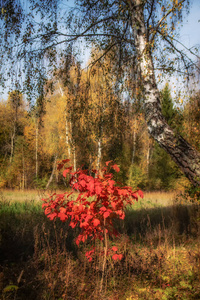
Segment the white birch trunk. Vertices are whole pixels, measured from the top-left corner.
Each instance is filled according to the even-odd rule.
[[[24,153],[24,149],[22,145],[22,160],[23,170],[22,185],[22,190],[26,189],[25,188],[25,164]]]
[[[142,77],[144,94],[144,100],[145,116],[149,132],[152,136],[159,144],[163,148],[169,153],[172,158],[192,183],[195,187],[200,185],[200,153],[193,148],[184,138],[175,134],[166,122],[161,111],[160,96],[155,79],[154,68],[151,53],[148,47],[147,32],[144,19],[143,11],[144,1],[142,0],[129,0],[128,2],[132,14],[131,18],[136,50],[137,51],[138,63]]]
[[[150,157],[151,148],[150,145],[150,140],[148,140],[147,153],[146,158],[147,168],[146,172],[147,170],[147,175],[149,179],[149,171]]]
[[[66,113],[65,119],[66,117],[65,122],[65,128],[66,140],[66,144],[67,146],[69,159],[71,159],[71,146],[70,142],[69,129],[67,114]]]
[[[73,158],[74,170],[76,173],[77,169],[76,158],[76,152],[75,143],[73,146]]]
[[[100,137],[98,141],[97,157],[97,171],[99,171],[100,170],[100,166],[102,154],[102,142]]]
[[[48,182],[46,186],[46,189],[50,188],[49,187],[49,186],[53,180],[54,174],[56,169],[57,163],[57,156],[56,154],[54,161],[51,175]]]
[[[38,126],[39,128],[38,124],[38,120],[39,119],[35,118],[35,136],[36,134],[35,143],[35,161],[36,159],[35,165],[35,169],[36,167],[35,171],[36,179],[38,176]]]
[[[132,157],[131,164],[133,164],[135,159],[136,149],[136,131],[137,121],[135,118],[134,123],[133,138],[133,144]]]
[[[68,153],[69,160],[70,158],[71,160],[71,145],[70,140],[69,127],[69,123],[68,125],[69,121],[67,115],[67,113],[65,113],[65,130],[66,142]],[[64,93],[59,81],[58,82],[59,88],[61,96],[63,97],[64,95]]]

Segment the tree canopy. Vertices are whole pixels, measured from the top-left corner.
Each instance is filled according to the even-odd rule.
[[[189,8],[189,0],[165,0],[103,1],[80,0],[76,1],[46,0],[42,1],[38,0],[20,1],[14,0],[10,1],[2,1],[1,14],[1,67],[1,84],[9,81],[17,88],[22,88],[30,93],[35,92],[42,93],[45,80],[55,73],[58,68],[64,64],[67,69],[70,64],[72,57],[81,51],[76,48],[76,41],[84,38],[86,43],[98,47],[101,51],[90,64],[94,65],[94,61],[99,60],[105,55],[109,55],[115,65],[115,70],[124,77],[129,71],[136,81],[140,79],[140,70],[138,62],[138,54],[134,29],[138,26],[132,18],[137,7],[142,7],[146,38],[146,49],[150,50],[155,69],[173,73],[176,69],[185,76],[194,63],[188,54],[194,52],[190,49],[184,49],[178,40],[176,31],[178,23]]]

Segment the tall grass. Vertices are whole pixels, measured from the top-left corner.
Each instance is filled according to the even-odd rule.
[[[52,300],[79,299],[127,299],[200,299],[200,271],[199,208],[197,204],[186,203],[183,199],[177,200],[177,195],[162,193],[146,194],[144,199],[137,202],[127,211],[125,220],[115,223],[121,234],[119,239],[107,241],[111,247],[114,243],[123,255],[122,261],[115,262],[108,256],[105,270],[103,274],[103,286],[101,290],[101,283],[103,268],[103,247],[102,243],[96,243],[96,253],[92,262],[88,262],[84,254],[90,247],[89,243],[78,248],[73,242],[78,233],[76,229],[72,230],[67,223],[48,221],[41,208],[40,193],[32,191],[25,194],[18,192],[2,191],[0,198],[0,257],[1,261],[0,280],[1,299],[21,299],[39,300],[46,299]]]

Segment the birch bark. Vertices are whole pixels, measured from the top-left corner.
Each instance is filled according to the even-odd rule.
[[[132,27],[138,59],[138,65],[141,73],[144,93],[144,102],[145,116],[149,132],[151,135],[159,144],[163,148],[167,151],[186,176],[192,183],[195,187],[200,185],[200,153],[193,148],[183,137],[174,133],[165,120],[161,112],[160,96],[155,78],[154,67],[150,50],[148,46],[147,33],[144,17],[143,8],[144,0],[130,0],[128,1],[131,14]]]
[[[53,180],[54,174],[56,169],[57,163],[57,155],[55,155],[53,166],[51,175],[46,186],[46,189],[50,188],[49,187],[49,186]]]
[[[36,159],[35,164],[35,169],[36,167],[35,173],[37,179],[38,176],[38,134],[39,126],[39,122],[37,117],[35,117],[35,161]]]

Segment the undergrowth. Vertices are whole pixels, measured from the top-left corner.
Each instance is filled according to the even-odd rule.
[[[26,299],[33,300],[98,299],[112,300],[155,299],[200,299],[200,258],[199,221],[200,213],[198,203],[189,203],[183,199],[175,201],[168,206],[142,202],[127,211],[125,220],[115,223],[121,234],[115,243],[123,257],[122,261],[114,261],[108,258],[103,277],[103,288],[100,290],[103,268],[103,246],[100,241],[96,243],[96,252],[92,262],[88,262],[85,253],[90,247],[89,243],[77,248],[74,241],[79,232],[70,228],[67,223],[49,221],[43,213],[40,201],[27,201],[11,202],[2,196],[0,203],[0,286],[0,300],[22,300]],[[108,241],[112,247],[113,240]]]

